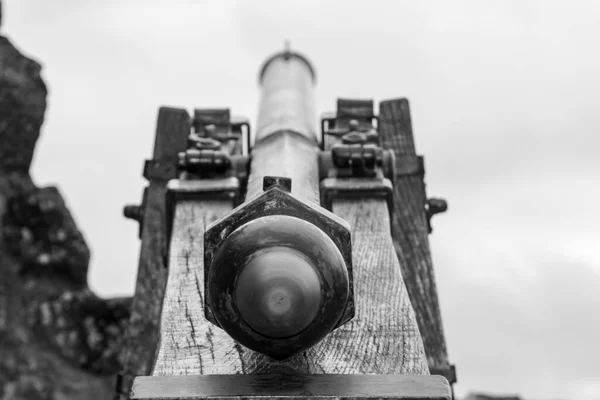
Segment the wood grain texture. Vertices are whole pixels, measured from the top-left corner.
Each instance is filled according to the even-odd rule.
[[[429,374],[422,342],[404,285],[389,233],[389,221],[386,203],[381,200],[336,201],[334,209],[338,215],[348,219],[353,228],[354,246],[355,289],[358,309],[356,318],[333,332],[313,348],[282,361],[277,361],[241,346],[232,340],[225,332],[211,324],[204,318],[204,301],[202,289],[204,285],[203,264],[203,233],[207,223],[228,210],[223,205],[198,201],[182,201],[177,204],[171,245],[169,275],[161,325],[161,342],[153,375],[260,374],[274,373],[335,374]]]
[[[221,341],[225,339],[228,345],[231,341],[225,333],[204,319],[204,271],[203,267],[204,247],[204,233],[206,226],[231,211],[231,201],[226,200],[192,201],[179,201],[175,209],[169,257],[168,277],[160,320],[160,336],[157,356],[152,375],[183,375],[204,373],[204,366],[216,357],[227,360],[221,352],[231,350],[229,346],[221,346]],[[238,361],[234,356],[231,360],[237,367]]]
[[[167,276],[164,258],[166,243],[165,200],[167,177],[163,175],[159,178],[150,178],[148,188],[142,233],[138,272],[129,325],[125,337],[125,343],[120,356],[124,374],[123,388],[128,387],[133,376],[149,374],[155,359],[159,336],[159,323]],[[185,149],[187,138],[190,132],[190,118],[186,110],[161,107],[158,116],[153,159],[158,161],[163,167],[169,164],[174,178],[177,153]]]
[[[426,201],[425,186],[422,175],[397,176],[394,183],[394,208],[392,222],[392,233],[394,246],[406,285],[422,336],[430,368],[448,368],[449,364],[431,255],[428,238],[428,230],[424,207]],[[396,156],[415,155],[415,147],[408,101],[404,98],[380,102],[379,131],[383,147],[394,150]]]
[[[352,321],[332,332],[328,339],[332,343],[344,344],[334,358],[349,360],[351,364],[359,366],[357,373],[400,374],[427,374],[428,370],[422,341],[415,317],[394,251],[392,240],[390,236],[390,225],[388,208],[385,199],[365,198],[361,199],[337,199],[333,201],[333,212],[348,221],[352,228],[353,264],[356,316]]]
[[[436,376],[394,375],[295,375],[291,376],[281,375],[211,375],[201,376],[138,377],[132,388],[132,399],[186,399],[213,398],[234,399],[245,398],[273,400],[279,398],[314,399],[378,399],[382,398],[432,400],[450,399],[450,389],[444,378]]]

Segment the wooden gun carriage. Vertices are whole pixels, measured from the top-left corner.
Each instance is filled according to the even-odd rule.
[[[322,116],[320,129],[316,128],[314,104],[315,70],[305,57],[288,49],[267,59],[259,74],[261,97],[257,125],[252,132],[246,119],[231,116],[229,109],[196,109],[192,118],[185,109],[163,107],[159,110],[153,159],[146,161],[143,176],[149,181],[140,206],[125,206],[125,215],[140,222],[141,254],[131,319],[121,359],[124,369],[118,380],[115,398],[150,399],[250,398],[368,398],[447,399],[452,397],[451,384],[456,381],[454,369],[448,361],[428,241],[431,215],[446,210],[445,200],[425,198],[423,158],[415,154],[408,102],[404,99],[382,101],[376,116],[373,100],[339,99],[336,112]]]

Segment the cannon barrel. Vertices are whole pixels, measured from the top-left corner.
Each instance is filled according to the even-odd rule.
[[[298,198],[319,204],[318,155],[318,145],[316,127],[316,115],[314,103],[314,87],[316,79],[314,69],[308,60],[298,53],[284,51],[273,56],[264,63],[259,75],[259,83],[261,87],[261,94],[256,131],[252,153],[252,166],[248,184],[246,199],[252,199],[263,192],[263,177],[268,176],[282,176],[291,178],[292,182],[291,194]]]
[[[259,73],[259,82],[261,93],[253,151],[253,160],[246,199],[251,199],[263,193],[265,176],[281,176],[290,178],[293,183],[290,189],[294,196],[318,203],[317,168],[317,147],[315,127],[314,92],[315,75],[313,67],[308,60],[299,54],[286,50],[266,60]],[[305,329],[316,316],[321,298],[321,286],[313,264],[301,253],[288,247],[279,246],[260,249],[239,275],[239,283],[236,287],[236,301],[241,314],[252,327],[270,337],[288,337]],[[305,230],[297,221],[289,219],[280,221],[285,229]]]
[[[353,307],[347,307],[352,294],[350,274],[351,258],[349,225],[319,205],[319,145],[317,137],[314,101],[315,71],[309,61],[301,55],[287,50],[271,57],[262,66],[259,76],[261,91],[257,127],[253,140],[250,169],[245,202],[230,214],[209,227],[205,236],[205,245],[208,282],[207,316],[241,344],[276,358],[284,358],[312,346],[337,326],[353,317]]]

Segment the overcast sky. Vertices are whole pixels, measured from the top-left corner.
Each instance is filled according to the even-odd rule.
[[[314,63],[318,72],[317,104],[319,111],[334,111],[336,97],[383,98],[407,97],[411,103],[417,151],[426,157],[428,195],[448,198],[449,213],[434,218],[434,232],[430,237],[450,357],[458,368],[457,394],[472,390],[520,394],[528,399],[600,399],[600,212],[600,2],[552,1],[295,1],[152,1],[4,0],[3,31],[26,54],[42,62],[43,75],[50,89],[48,110],[32,171],[38,185],[58,184],[93,252],[89,281],[93,289],[103,295],[133,294],[139,247],[136,224],[121,217],[123,204],[140,201],[144,182],[141,176],[143,160],[151,157],[157,109],[162,105],[185,107],[230,107],[233,113],[255,118],[258,104],[257,72],[262,61],[290,38],[293,48],[305,53]]]

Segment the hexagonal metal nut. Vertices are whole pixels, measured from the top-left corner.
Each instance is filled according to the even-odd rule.
[[[204,235],[204,287],[205,315],[208,320],[215,325],[219,325],[213,313],[208,294],[209,286],[209,276],[215,254],[222,242],[239,227],[257,218],[274,215],[283,215],[295,217],[311,223],[324,232],[334,243],[339,250],[343,258],[347,269],[349,286],[348,299],[341,318],[334,329],[351,320],[355,314],[353,284],[351,236],[350,225],[343,219],[322,207],[315,204],[297,199],[278,185],[274,185],[254,199],[235,208],[232,212],[208,226]]]

